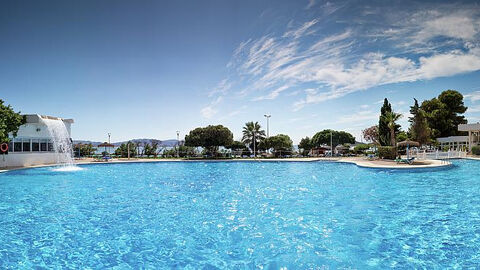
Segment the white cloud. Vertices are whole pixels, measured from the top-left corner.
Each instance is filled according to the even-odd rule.
[[[423,28],[413,37],[414,41],[419,42],[426,42],[436,37],[441,36],[465,40],[473,40],[479,31],[480,30],[474,18],[472,18],[470,12],[462,11],[451,14],[444,14],[437,11],[433,11],[426,14],[422,13],[417,14],[416,18],[421,20],[420,16],[424,17],[425,21],[419,26]]]
[[[467,110],[467,113],[476,113],[480,112],[480,106],[478,105],[476,106],[469,106]]]
[[[367,110],[363,110],[365,111],[360,111],[353,114],[341,116],[336,122],[336,123],[343,124],[357,123],[362,124],[368,121],[374,120],[378,120],[379,116],[379,113],[375,111]]]
[[[294,104],[294,110],[300,109],[307,104],[317,103],[336,98],[342,97],[350,93],[381,85],[403,82],[410,82],[420,80],[449,76],[472,71],[480,70],[480,55],[478,50],[474,49],[466,53],[450,52],[443,54],[439,54],[429,57],[421,57],[418,64],[409,59],[393,57],[389,57],[379,54],[371,54],[367,55],[350,68],[340,65],[336,65],[325,66],[316,70],[311,79],[317,83],[329,86],[330,90],[321,92],[317,90],[314,94],[310,93],[305,98],[298,101]],[[297,72],[304,74],[310,71],[305,69],[301,72]]]
[[[458,51],[452,51],[448,53],[434,55],[430,57],[420,57],[420,67],[418,71],[421,78],[430,79],[438,77],[450,76],[462,73],[478,70],[480,69],[480,50],[475,48],[465,53]]]
[[[480,70],[480,46],[478,39],[480,29],[479,12],[472,9],[458,7],[454,11],[437,4],[434,9],[423,9],[430,11],[409,12],[381,26],[376,26],[383,31],[376,29],[368,32],[353,23],[335,33],[326,35],[320,18],[307,21],[296,28],[292,28],[289,23],[288,29],[282,34],[275,35],[271,34],[242,42],[235,51],[229,64],[232,74],[229,79],[221,82],[217,88],[227,90],[215,91],[225,96],[231,89],[233,83],[244,86],[242,90],[236,93],[236,97],[254,96],[251,100],[271,100],[282,96],[301,95],[293,104],[293,110],[300,110],[304,106],[342,97],[348,94],[378,86],[397,83],[418,81],[450,76]],[[370,45],[375,44],[376,40],[370,40],[372,36],[383,38],[378,49],[371,49]],[[326,4],[334,12],[341,7],[332,5]],[[470,97],[480,101],[480,95]],[[298,92],[300,88],[308,90]],[[374,13],[381,14],[381,10]]]
[[[300,27],[296,29],[285,32],[286,33],[282,36],[285,37],[291,37],[296,38],[294,39],[307,35],[311,34],[315,31],[311,29],[318,21],[319,20],[315,19],[307,22],[306,22]]]
[[[217,119],[220,121],[222,121],[233,117],[238,115],[246,113],[248,107],[246,105],[242,105],[241,107],[235,110],[230,111],[228,114],[225,114]]]
[[[254,98],[253,101],[269,100],[274,99],[278,97],[280,93],[288,89],[289,87],[288,85],[284,85],[272,91],[267,95]]]
[[[314,0],[309,0],[308,2],[308,6],[307,4],[306,9],[309,9],[315,5],[316,1]]]
[[[226,79],[220,81],[214,89],[209,93],[209,97],[211,97],[215,95],[224,95],[229,91],[232,86],[232,83]]]
[[[470,99],[471,102],[475,102],[479,100],[480,100],[480,91],[476,91],[465,95],[463,96],[467,99]]]
[[[444,5],[439,4],[434,7],[423,8],[419,11],[413,12],[411,10],[395,12],[391,17],[391,24],[387,28],[371,36],[389,38],[395,41],[396,45],[410,52],[419,53],[430,53],[441,48],[447,46],[462,45],[466,43],[478,40],[478,35],[480,32],[480,24],[478,18],[478,7],[472,6],[455,4],[454,6],[448,4]]]
[[[223,100],[223,96],[219,96],[211,102],[210,103],[209,105],[201,109],[201,112],[200,110],[202,117],[203,117],[208,119],[212,117],[216,114],[218,113],[217,105]]]
[[[214,116],[214,115],[219,111],[215,109],[210,105],[201,109],[201,114],[203,117],[208,119]]]

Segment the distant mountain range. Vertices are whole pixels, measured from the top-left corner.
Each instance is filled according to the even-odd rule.
[[[172,147],[178,144],[178,141],[175,139],[164,140],[150,139],[131,139],[133,140],[128,140],[135,143],[139,142],[143,145],[145,143],[159,142],[159,146],[164,147]],[[74,145],[75,144],[91,144],[94,146],[96,146],[104,142],[93,141],[83,140],[73,140]],[[129,142],[127,141],[122,141],[120,142],[113,142],[112,144],[117,147],[124,143]]]

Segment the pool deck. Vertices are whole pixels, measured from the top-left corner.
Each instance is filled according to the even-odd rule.
[[[434,168],[452,166],[451,162],[447,161],[439,160],[426,160],[416,161],[412,164],[398,163],[392,160],[379,160],[381,159],[373,160],[369,160],[362,157],[353,157],[349,158],[342,158],[338,160],[338,162],[351,163],[355,164],[360,167],[370,168],[389,169],[406,169],[429,168]]]
[[[361,167],[369,168],[402,169],[429,168],[451,166],[450,162],[439,160],[428,160],[418,161],[411,165],[407,164],[400,164],[390,160],[368,160],[364,157],[318,157],[314,158],[281,158],[255,159],[251,158],[245,159],[236,159],[214,160],[204,160],[200,159],[196,160],[172,159],[120,159],[107,162],[101,162],[90,160],[80,160],[76,162],[80,164],[115,163],[142,162],[176,162],[180,161],[185,162],[202,162],[206,161],[213,162],[234,162],[238,161],[247,162],[307,162],[326,161],[347,163],[351,163]]]
[[[400,164],[390,160],[369,160],[364,157],[336,157],[332,158],[324,157],[320,157],[316,158],[283,158],[255,159],[251,158],[247,159],[231,159],[209,160],[197,159],[199,160],[171,159],[128,159],[124,158],[120,159],[115,159],[107,162],[101,161],[96,161],[90,158],[75,160],[75,164],[115,164],[119,163],[158,162],[202,162],[206,161],[213,162],[234,162],[238,161],[249,162],[307,162],[326,161],[348,163],[354,164],[360,167],[369,168],[392,169],[405,169],[428,168],[433,168],[450,166],[452,164],[448,161],[436,160],[428,160],[416,161],[413,165],[405,164]],[[13,167],[0,169],[0,173],[12,170],[41,167],[55,166],[55,164],[48,164],[44,165],[39,165],[23,167]],[[467,157],[467,159],[480,160],[480,157]]]

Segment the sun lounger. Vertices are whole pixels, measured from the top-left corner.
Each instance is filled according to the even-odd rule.
[[[415,159],[415,157],[411,157],[413,158],[403,159],[402,158],[394,160],[398,163],[396,164],[400,163],[409,164],[409,165],[413,164],[413,163]]]

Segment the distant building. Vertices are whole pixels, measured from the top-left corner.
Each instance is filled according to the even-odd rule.
[[[309,156],[316,157],[321,156],[325,156],[330,150],[331,149],[330,146],[319,146],[321,147],[316,147],[311,149],[309,152]]]
[[[342,145],[337,145],[335,148],[335,154],[344,154],[348,152],[350,148],[350,147]]]
[[[54,141],[48,129],[45,119],[62,121],[63,122],[68,133],[68,136],[71,137],[71,124],[74,122],[73,119],[65,119],[56,117],[37,115],[39,114],[30,114],[26,116],[26,123],[20,127],[16,137],[11,134],[9,134],[10,141],[8,145],[8,154],[2,155],[0,153],[0,167],[17,167],[47,164],[52,164],[57,162],[57,155],[54,149]]]

